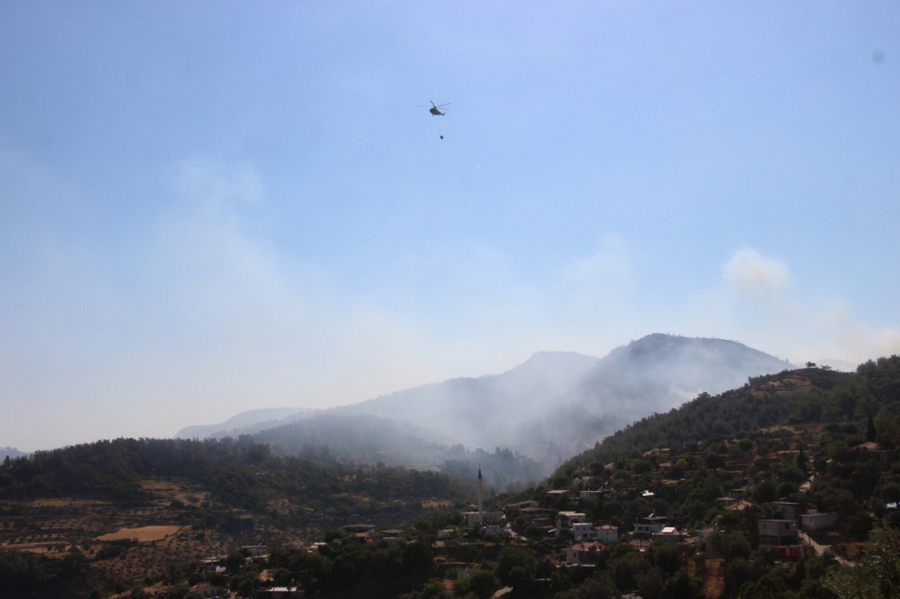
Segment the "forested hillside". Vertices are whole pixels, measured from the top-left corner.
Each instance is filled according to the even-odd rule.
[[[121,439],[74,446],[56,450],[37,452],[31,457],[6,460],[0,466],[0,499],[26,499],[36,497],[67,497],[105,499],[123,503],[140,503],[150,497],[140,483],[146,479],[168,479],[188,482],[209,492],[215,500],[226,506],[263,511],[268,502],[287,497],[295,504],[320,509],[322,513],[332,513],[343,504],[333,497],[345,494],[362,496],[377,502],[401,498],[412,501],[434,497],[452,499],[466,496],[466,487],[442,473],[387,467],[366,469],[347,466],[324,456],[316,460],[274,455],[268,446],[247,438],[202,441],[145,439]],[[299,521],[315,519],[307,509],[289,512]]]
[[[257,433],[253,438],[270,446],[274,453],[368,467],[380,464],[442,471],[470,481],[480,466],[493,489],[500,491],[518,488],[544,477],[550,472],[547,468],[526,457],[507,449],[496,448],[492,451],[467,449],[459,444],[449,447],[423,440],[413,427],[366,414],[324,413]]]
[[[577,467],[593,464],[604,464],[616,458],[660,447],[678,448],[689,444],[706,443],[756,431],[781,424],[831,423],[848,421],[865,422],[870,416],[879,431],[877,441],[893,449],[900,441],[900,423],[897,415],[900,408],[900,358],[896,356],[862,364],[856,373],[846,373],[813,367],[753,378],[743,387],[715,396],[703,394],[680,408],[645,418],[628,426],[609,437],[592,449],[569,460],[557,472],[568,472]]]

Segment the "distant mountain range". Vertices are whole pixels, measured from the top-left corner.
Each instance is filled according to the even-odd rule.
[[[21,451],[16,448],[12,447],[0,447],[0,461],[8,457],[12,459],[26,456],[31,454]]]
[[[792,368],[792,364],[733,341],[652,334],[616,349],[602,359],[569,352],[541,352],[505,373],[472,378],[459,378],[402,391],[352,405],[321,412],[261,410],[243,413],[219,425],[185,428],[177,434],[181,437],[224,436],[276,428],[261,435],[277,450],[293,452],[302,447],[323,446],[340,452],[340,446],[349,452],[346,458],[358,460],[368,454],[373,462],[418,464],[448,459],[449,447],[460,444],[469,449],[507,448],[542,465],[545,473],[570,456],[589,448],[623,426],[654,413],[668,411],[704,392],[715,394],[743,385],[748,378]],[[365,443],[348,444],[342,437],[342,429],[346,435],[365,436]],[[458,447],[452,455],[465,458],[466,452]]]
[[[267,408],[252,410],[240,413],[219,424],[203,425],[194,425],[183,428],[176,433],[176,438],[220,438],[228,436],[237,436],[241,434],[251,434],[283,424],[287,421],[314,411],[302,408],[286,407],[284,408]]]

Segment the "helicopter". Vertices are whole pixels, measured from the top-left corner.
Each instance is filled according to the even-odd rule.
[[[450,103],[448,103],[437,105],[431,100],[429,100],[431,107],[420,105],[418,105],[422,107],[429,108],[429,111],[432,116],[444,116],[445,112],[439,110],[445,106],[450,105]]]

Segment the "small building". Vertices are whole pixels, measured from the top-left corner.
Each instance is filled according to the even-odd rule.
[[[240,550],[241,554],[245,556],[247,560],[263,560],[268,559],[269,549],[266,545],[247,545],[241,547]]]
[[[595,534],[593,526],[590,522],[573,522],[571,526],[572,532],[576,542],[582,542],[592,540]]]
[[[305,597],[305,591],[299,587],[295,586],[276,586],[267,588],[264,592],[267,599],[300,599]]]
[[[609,524],[605,524],[596,528],[597,536],[597,541],[606,545],[609,545],[618,542],[618,527]]]
[[[797,521],[800,511],[799,504],[795,502],[785,501],[776,501],[771,504],[775,512],[782,516],[783,519],[792,520]]]
[[[650,540],[644,539],[635,538],[627,541],[627,545],[637,550],[642,553],[648,551],[652,545]]]
[[[596,565],[598,558],[598,553],[603,549],[603,545],[598,543],[576,543],[567,548],[566,553],[566,563],[569,565]]]
[[[667,523],[667,517],[663,516],[658,516],[652,513],[649,516],[640,518],[634,523],[634,529],[633,534],[637,537],[641,537],[645,538],[650,537],[655,533],[660,532]]]
[[[652,534],[652,538],[654,542],[664,542],[679,543],[684,540],[685,535],[675,527],[671,526],[664,527],[658,532]]]
[[[855,446],[854,449],[866,452],[875,452],[882,451],[881,445],[876,442],[871,441],[867,441],[862,443]]]
[[[861,459],[868,460],[875,460],[879,461],[884,465],[888,465],[890,462],[891,452],[886,450],[876,442],[868,441],[854,447],[856,453]]]
[[[567,499],[578,496],[574,490],[564,489],[553,489],[546,491],[546,496],[550,498],[555,498],[559,500]],[[555,504],[559,505],[558,500]]]
[[[551,508],[529,507],[527,508],[522,508],[518,513],[530,523],[534,525],[555,523],[555,518],[558,510]]]
[[[446,529],[442,529],[437,532],[437,539],[447,539],[452,538],[455,534],[455,530],[450,528]]]
[[[200,560],[200,564],[201,564],[205,573],[212,574],[223,574],[227,572],[227,568],[223,564],[226,558],[225,556],[212,556],[210,557],[206,557]]]
[[[829,512],[825,513],[818,512],[814,513],[800,514],[801,528],[807,532],[816,532],[833,528],[837,523],[838,518],[836,512]]]
[[[352,534],[363,533],[367,536],[373,536],[376,528],[374,524],[349,524],[351,525],[346,525],[342,528],[346,534]]]
[[[752,503],[746,500],[742,499],[738,499],[738,500],[725,507],[726,510],[734,512],[744,511],[753,507]]]
[[[567,530],[571,529],[574,523],[578,523],[587,522],[587,517],[585,513],[572,511],[561,511],[557,513],[556,524],[557,531]]]
[[[798,534],[795,520],[779,519],[759,519],[758,523],[759,545],[775,546],[796,544],[798,539]]]

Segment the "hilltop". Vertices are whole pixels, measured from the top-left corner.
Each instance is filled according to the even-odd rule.
[[[445,443],[459,443],[471,447],[508,447],[547,465],[553,465],[628,423],[657,411],[673,408],[703,392],[718,393],[744,383],[748,377],[783,370],[791,364],[733,341],[652,334],[616,349],[603,359],[565,352],[545,352],[534,355],[524,363],[502,374],[452,380],[400,392],[340,409],[347,412],[370,414],[415,426],[426,438]]]
[[[29,456],[28,452],[24,452],[14,447],[0,447],[0,461],[8,457],[12,459],[13,458]]]

